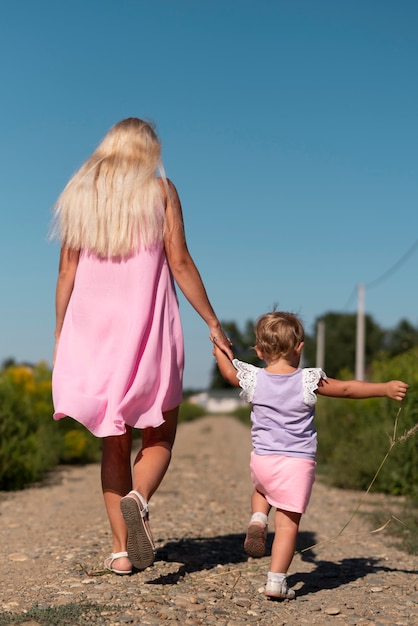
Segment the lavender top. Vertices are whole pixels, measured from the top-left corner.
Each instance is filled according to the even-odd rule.
[[[316,391],[320,380],[326,378],[326,374],[319,368],[301,368],[290,374],[274,374],[253,365],[234,359],[233,364],[237,371],[237,378],[242,389],[240,396],[252,404],[251,420],[252,424],[252,437],[254,452],[261,455],[274,454],[311,459],[315,459],[317,444],[316,430],[314,424],[315,407],[317,399]]]

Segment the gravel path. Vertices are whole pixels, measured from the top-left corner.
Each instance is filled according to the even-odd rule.
[[[60,468],[46,484],[11,493],[0,492],[0,581],[0,624],[12,624],[24,618],[26,626],[45,624],[110,624],[158,625],[166,623],[216,626],[332,624],[357,625],[418,625],[417,558],[397,550],[385,532],[371,533],[370,516],[357,514],[341,536],[333,540],[356,508],[362,494],[329,488],[317,481],[308,511],[302,520],[298,550],[289,573],[289,583],[297,591],[296,601],[269,601],[261,593],[270,558],[250,559],[243,551],[242,545],[249,514],[251,487],[248,468],[250,445],[249,431],[244,425],[229,417],[207,417],[180,426],[171,466],[165,480],[150,504],[151,523],[158,550],[155,565],[142,572],[123,577],[103,572],[103,558],[109,554],[110,537],[100,489],[99,465]],[[382,505],[396,508],[398,501],[372,493],[361,507],[361,512],[373,512]]]

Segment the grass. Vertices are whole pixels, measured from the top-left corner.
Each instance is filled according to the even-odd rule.
[[[393,539],[394,545],[400,550],[409,554],[418,556],[418,498],[408,497],[396,517],[392,516],[394,523],[389,524],[385,532],[389,534]],[[390,511],[381,510],[373,514],[373,524],[380,525],[391,516]]]
[[[10,612],[0,612],[0,626],[8,626],[14,624],[24,624],[29,622],[41,626],[73,626],[102,625],[105,623],[104,616],[112,614],[115,615],[120,612],[120,608],[109,607],[88,602],[71,603],[55,607],[44,607],[35,606],[24,613],[15,614]]]

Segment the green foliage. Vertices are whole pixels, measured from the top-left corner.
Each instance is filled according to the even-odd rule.
[[[395,401],[384,398],[361,400],[353,400],[319,397],[316,412],[316,424],[318,432],[318,461],[320,469],[325,469],[326,479],[334,485],[342,488],[367,489],[385,456],[390,451],[388,458],[383,464],[372,489],[385,493],[418,496],[418,450],[417,441],[418,433],[412,433],[418,421],[418,374],[416,366],[418,355],[418,350],[413,350],[389,360],[382,357],[372,364],[371,371],[373,381],[403,380],[410,385],[407,397],[401,405]],[[391,447],[393,439],[396,443]],[[394,431],[396,421],[398,426]]]
[[[325,326],[325,359],[324,368],[328,376],[340,378],[343,370],[354,371],[355,361],[357,315],[334,312],[327,312],[315,321],[314,328],[316,329],[319,320],[323,321]],[[384,330],[376,323],[370,315],[365,315],[365,362],[367,369],[378,353],[391,357],[401,354],[418,346],[418,328],[414,328],[407,320],[401,320],[395,328],[390,330]],[[223,328],[232,341],[234,354],[237,358],[259,366],[263,365],[252,348],[255,341],[253,320],[248,320],[241,331],[234,321],[222,322]],[[305,343],[303,353],[304,366],[316,366],[316,357],[317,341],[316,336],[310,336],[305,330]],[[211,374],[210,389],[228,388],[228,385],[221,376],[215,362]]]
[[[247,406],[242,406],[236,409],[232,414],[232,416],[233,416],[241,422],[250,427],[251,427],[251,406],[249,405],[245,405]]]
[[[89,431],[79,424],[74,422],[73,426],[69,431],[65,432],[61,441],[61,447],[60,462],[70,464],[93,462],[99,460],[101,447],[100,440],[93,436]],[[58,428],[63,431],[63,421],[59,421]]]
[[[94,462],[99,460],[101,451],[101,440],[88,431],[85,427],[73,419],[66,417],[57,421],[49,420],[49,427],[55,430],[59,439],[59,463],[71,464],[86,463]],[[52,415],[53,408],[51,402],[51,408],[50,419]]]
[[[4,370],[0,377],[0,489],[5,490],[22,488],[25,484],[38,480],[46,469],[52,467],[58,462],[59,456],[57,449],[57,437],[47,438],[48,429],[47,420],[51,420],[52,413],[50,400],[51,390],[50,382],[45,379],[45,367],[41,365],[34,368],[23,366],[12,366]]]
[[[10,364],[0,372],[0,490],[9,490],[20,489],[33,482],[40,480],[48,470],[60,463],[96,461],[100,442],[79,425],[70,419],[54,422],[52,418],[53,409],[51,395],[51,371],[45,364],[41,363],[33,367]],[[77,439],[75,435],[68,436],[68,431],[78,432]]]
[[[178,418],[179,423],[191,421],[202,416],[206,415],[207,411],[197,404],[193,404],[185,400],[180,406],[179,411],[179,420]]]
[[[401,320],[395,328],[385,332],[383,349],[391,356],[395,356],[418,346],[418,329],[414,328],[407,320]]]
[[[80,626],[90,624],[104,624],[102,615],[105,610],[108,613],[117,613],[117,609],[110,607],[89,602],[81,602],[79,603],[72,603],[55,607],[51,607],[43,608],[35,606],[22,614],[14,614],[10,612],[0,612],[0,626],[5,626],[13,624],[23,624],[27,623],[36,624],[40,626],[73,626],[76,624]]]
[[[357,314],[344,314],[333,312],[329,312],[319,318],[324,322],[325,330],[325,351],[324,368],[328,376],[335,378],[340,377],[341,370],[345,368],[354,369],[355,360]],[[375,354],[383,349],[384,332],[374,321],[371,316],[365,315],[365,359],[366,367],[370,364]],[[315,366],[316,341],[306,338],[303,356],[307,366]]]
[[[411,554],[418,555],[418,498],[410,496],[405,498],[403,502],[395,512],[395,514],[390,504],[387,507],[385,503],[381,503],[378,509],[372,514],[373,522],[373,527],[378,528],[386,524],[391,519],[391,523],[385,528],[385,533],[389,534],[393,539],[393,543],[399,549]]]
[[[235,322],[223,322],[222,326],[226,334],[230,339],[232,343],[232,348],[235,358],[259,366],[263,365],[253,348],[255,342],[254,323],[249,320],[241,331]],[[221,389],[230,388],[230,386],[222,377],[217,366],[216,361],[214,363],[211,375],[210,389]]]

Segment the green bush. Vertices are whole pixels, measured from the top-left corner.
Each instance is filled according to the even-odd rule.
[[[41,480],[45,473],[60,463],[77,462],[86,462],[97,459],[100,442],[80,425],[70,419],[54,422],[52,418],[53,410],[51,394],[51,371],[45,364],[41,363],[33,367],[11,365],[0,372],[0,490],[12,490],[24,488],[27,484]],[[77,446],[75,436],[67,437],[70,430],[79,432]]]
[[[51,468],[59,461],[59,437],[49,430],[47,421],[51,421],[50,383],[45,376],[46,368],[41,365],[36,368],[30,368],[22,366],[12,366],[3,371],[0,377],[0,490],[18,489],[33,481],[40,479],[45,470]]]
[[[101,447],[101,439],[95,436],[77,421],[69,417],[63,418],[57,421],[52,421],[52,413],[53,409],[51,404],[50,422],[49,426],[56,430],[60,441],[59,456],[59,463],[71,464],[96,462],[100,459]]]
[[[78,463],[85,463],[97,461],[100,457],[100,440],[91,435],[88,430],[82,427],[75,427],[66,432],[63,437],[62,451],[60,457],[60,462],[69,464]]]
[[[207,411],[197,404],[193,404],[185,400],[180,406],[179,411],[179,417],[178,419],[179,423],[191,421],[197,418],[202,417],[207,414]]]
[[[390,359],[381,358],[372,364],[371,373],[371,380],[384,381],[395,379],[405,380],[410,386],[407,397],[401,405],[395,401],[384,398],[361,400],[338,399],[319,397],[316,412],[316,424],[318,432],[318,462],[326,480],[340,488],[366,489],[372,481],[382,462],[384,461],[372,489],[385,493],[414,496],[418,494],[418,457],[417,434],[412,433],[418,421],[418,374],[416,366],[418,354],[417,349]],[[405,439],[391,446],[391,440],[397,441],[403,434]],[[387,461],[383,460],[391,447]],[[393,431],[397,421],[397,431]]]
[[[236,409],[232,414],[233,416],[241,422],[250,427],[251,427],[251,406],[249,405],[245,405]]]

